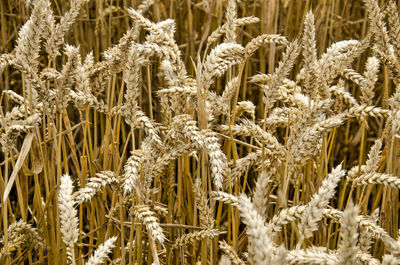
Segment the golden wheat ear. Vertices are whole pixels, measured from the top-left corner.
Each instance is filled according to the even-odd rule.
[[[85,264],[86,265],[99,265],[103,264],[106,260],[108,256],[111,252],[112,250],[115,246],[114,244],[117,238],[116,236],[115,236],[108,239],[102,244],[98,246],[98,247],[92,255]]]
[[[79,234],[79,220],[77,216],[77,211],[75,207],[75,200],[73,190],[74,186],[71,177],[67,174],[61,176],[60,183],[60,187],[58,195],[58,204],[60,223],[60,228],[62,236],[62,240],[66,246],[67,256],[71,264],[75,264],[75,244],[78,240]]]

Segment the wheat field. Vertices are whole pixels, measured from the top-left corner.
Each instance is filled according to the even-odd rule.
[[[0,173],[1,216],[0,223],[0,264],[155,264],[240,264],[400,264],[399,210],[400,168],[400,12],[396,1],[290,0],[1,0],[0,5]]]

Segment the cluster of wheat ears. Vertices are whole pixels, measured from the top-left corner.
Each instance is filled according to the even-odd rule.
[[[324,50],[318,49],[315,18],[312,11],[306,12],[296,38],[264,33],[253,36],[246,29],[264,27],[256,16],[239,17],[238,10],[244,13],[243,1],[201,1],[195,5],[206,18],[197,30],[188,25],[192,40],[179,45],[176,40],[177,26],[173,19],[153,21],[148,14],[165,13],[168,2],[146,0],[131,7],[115,4],[101,9],[96,25],[97,42],[101,43],[105,27],[110,32],[119,25],[112,24],[111,14],[122,13],[130,26],[119,40],[102,51],[83,52],[78,45],[67,44],[68,32],[81,12],[90,12],[88,0],[70,0],[68,10],[57,16],[50,0],[32,0],[21,4],[29,12],[22,27],[12,36],[6,35],[5,7],[10,1],[2,2],[2,44],[10,38],[12,50],[0,54],[1,89],[0,128],[0,167],[1,215],[0,264],[335,264],[400,264],[399,209],[400,165],[400,18],[395,1],[389,1],[383,8],[374,0],[365,0],[361,5],[365,13],[363,38],[337,41]],[[224,13],[216,27],[214,16],[217,5]],[[189,2],[169,1],[171,10]],[[185,15],[190,24],[193,14],[189,6]],[[289,1],[281,1],[282,8],[295,5]],[[92,29],[81,26],[81,35]],[[263,67],[252,70],[260,60]]]

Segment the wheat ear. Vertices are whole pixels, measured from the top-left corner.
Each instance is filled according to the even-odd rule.
[[[85,264],[86,265],[98,265],[103,264],[106,259],[111,251],[111,249],[115,247],[115,245],[114,244],[117,238],[115,236],[108,239],[96,249],[96,250],[88,260]]]
[[[62,238],[67,247],[67,255],[69,260],[71,264],[75,264],[75,260],[74,245],[77,242],[79,234],[79,221],[77,215],[77,211],[75,208],[75,202],[73,192],[73,182],[68,174],[64,174],[66,175],[61,176],[61,181],[59,193],[58,198],[58,204],[60,219]]]

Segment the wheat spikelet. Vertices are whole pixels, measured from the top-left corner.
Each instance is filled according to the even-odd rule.
[[[160,156],[152,167],[151,171],[152,171],[155,176],[160,175],[168,166],[171,163],[178,158],[185,155],[185,154],[189,154],[196,151],[197,149],[195,145],[191,143],[187,144],[183,143],[180,143],[180,144],[172,148],[172,149]]]
[[[219,247],[230,260],[233,264],[238,265],[243,265],[245,264],[243,260],[241,259],[240,258],[234,249],[234,248],[224,241],[219,241]]]
[[[179,115],[175,116],[173,122],[172,120],[171,128],[173,129],[171,133],[171,137],[176,138],[185,137],[189,139],[198,149],[201,149],[204,145],[204,137],[200,132],[197,126],[197,123],[188,115],[182,114],[184,115]]]
[[[24,235],[20,234],[17,235],[9,239],[7,246],[7,249],[2,243],[2,247],[0,249],[0,261],[2,261],[6,256],[10,255],[19,248],[21,248],[25,242],[25,238]]]
[[[155,240],[162,245],[164,244],[165,239],[164,232],[160,225],[155,213],[150,209],[150,206],[144,205],[137,205],[133,207],[132,206],[132,211],[133,215],[137,218],[145,225],[147,230],[148,230],[154,239]]]
[[[367,218],[364,216],[357,216],[357,222],[361,231],[365,231],[367,233],[373,238],[382,240],[385,245],[388,249],[394,253],[399,253],[400,243],[395,240],[391,237],[389,235],[383,228],[377,225],[375,221],[371,220],[371,218]],[[343,216],[343,212],[335,209],[323,209],[323,215],[329,218],[333,219],[337,222],[339,222]]]
[[[368,47],[369,43],[369,39],[367,38],[361,41],[351,40],[337,42],[333,44],[327,50],[321,57],[317,62],[314,68],[316,77],[316,88],[318,89],[316,95],[310,95],[316,99],[318,98],[325,99],[330,97],[329,87],[336,77],[341,73],[343,69],[349,68],[354,59],[361,55]]]
[[[389,29],[389,34],[390,40],[393,46],[396,47],[397,57],[399,57],[400,53],[400,44],[399,40],[400,36],[400,20],[397,6],[395,2],[391,0],[388,4],[386,10],[385,10],[387,14]]]
[[[291,159],[295,160],[295,163],[299,163],[303,165],[318,151],[319,147],[319,142],[321,138],[322,133],[327,130],[333,128],[337,127],[342,124],[343,120],[342,115],[337,115],[324,120],[319,122],[310,127],[307,127],[300,132],[299,135],[293,135],[293,138],[290,139],[294,141],[294,143],[290,145],[291,149],[289,150]],[[291,151],[296,149],[296,152]]]
[[[312,236],[312,232],[318,229],[317,222],[322,219],[323,214],[323,210],[328,204],[329,200],[333,197],[335,189],[337,185],[341,178],[345,175],[345,171],[341,169],[341,165],[339,165],[324,179],[321,186],[316,194],[312,198],[306,210],[303,215],[300,228],[306,239]]]
[[[400,261],[399,258],[398,258],[391,254],[385,254],[382,259],[382,265],[392,265],[399,264]]]
[[[252,136],[261,142],[266,145],[266,151],[268,155],[275,157],[282,157],[285,153],[284,148],[273,135],[269,132],[264,131],[260,126],[251,121],[247,119],[241,119],[241,123],[231,126],[231,130],[234,135]],[[226,125],[221,125],[217,128],[219,128],[221,132],[228,134],[229,132],[229,127]]]
[[[371,57],[367,59],[366,68],[364,72],[365,80],[361,85],[360,87],[362,95],[361,95],[360,99],[361,103],[364,103],[368,105],[373,105],[373,99],[375,94],[374,91],[374,86],[378,79],[378,75],[380,63],[378,59],[375,57]]]
[[[237,26],[235,22],[237,15],[237,11],[236,0],[229,0],[228,3],[226,10],[226,22],[227,28],[225,32],[225,37],[224,42],[227,43],[235,43],[236,41],[236,28]]]
[[[377,139],[374,144],[371,148],[368,154],[368,158],[363,169],[363,173],[369,173],[376,172],[377,168],[378,170],[378,165],[379,161],[381,158],[381,152],[380,150],[382,145],[382,141],[381,139]]]
[[[206,229],[207,228],[212,228],[214,227],[215,219],[214,221],[213,211],[208,204],[208,200],[206,196],[206,194],[203,190],[201,186],[201,181],[198,177],[195,181],[193,188],[193,192],[196,200],[196,204],[197,208],[199,211],[199,216],[200,226]]]
[[[297,219],[301,219],[303,215],[306,211],[308,207],[307,205],[298,205],[288,208],[282,209],[280,213],[279,214],[275,214],[269,223],[273,230],[273,231],[277,232],[282,230],[282,226],[290,222],[290,221],[294,221]]]
[[[352,118],[356,117],[357,118],[361,118],[361,119],[368,116],[371,117],[382,117],[388,114],[388,110],[373,106],[369,106],[365,104],[360,105],[356,104],[358,105],[352,107],[342,114],[347,118]]]
[[[265,218],[266,216],[266,211],[268,199],[268,193],[267,195],[268,190],[267,188],[271,180],[270,177],[266,169],[262,169],[260,174],[257,179],[255,189],[253,195],[253,203],[255,208],[261,217]]]
[[[242,114],[249,114],[252,119],[254,120],[255,118],[255,112],[256,106],[250,101],[241,101],[240,103],[239,101],[236,107],[236,119],[240,118]]]
[[[154,143],[151,137],[149,136],[142,140],[141,151],[143,155],[143,160],[141,176],[140,181],[137,180],[135,185],[132,187],[136,190],[136,194],[139,198],[144,200],[146,204],[149,204],[152,196],[156,193],[156,189],[152,189],[152,184],[153,180],[156,176],[153,175],[154,171],[152,171],[152,167],[156,162],[156,158],[159,154],[160,150],[152,143]]]
[[[210,239],[219,235],[220,231],[216,229],[215,229],[210,228],[202,230],[193,232],[185,234],[177,238],[172,246],[173,250],[179,247],[187,245],[188,243],[192,243],[195,241],[199,241],[203,239]]]
[[[158,205],[154,205],[153,208],[154,212],[156,212],[159,216],[164,217],[168,216],[168,208],[164,207],[166,206]]]
[[[10,99],[11,100],[19,104],[20,105],[24,104],[24,98],[18,94],[11,90],[3,90],[2,93],[6,94]]]
[[[66,244],[67,248],[67,254],[69,261],[73,264],[75,264],[75,260],[74,245],[77,242],[79,234],[79,221],[77,215],[77,210],[75,209],[75,205],[73,191],[73,183],[70,176],[66,174],[61,177],[61,181],[60,188],[58,196],[58,205],[60,218],[61,222],[61,226],[62,240]]]
[[[352,107],[359,104],[358,103],[357,100],[347,91],[344,85],[344,80],[339,80],[338,84],[334,86],[331,87],[331,93],[337,97],[337,100],[340,100],[341,103],[342,101]]]
[[[372,235],[371,235],[365,227],[361,227],[360,229],[359,241],[359,246],[362,252],[368,252],[372,245],[373,241]],[[370,217],[372,224],[373,222],[376,226],[379,219],[379,208],[378,208],[373,212],[372,212]]]
[[[289,264],[322,264],[329,265],[340,264],[340,261],[336,254],[324,248],[318,248],[314,247],[312,248],[308,248],[304,250],[302,249],[289,251],[287,257]]]
[[[127,66],[123,64],[127,62],[127,56],[130,52],[132,47],[131,48],[132,41],[137,39],[139,34],[139,28],[136,24],[133,28],[129,29],[119,41],[119,43],[108,49],[104,52],[104,56],[105,60],[98,62],[90,69],[89,74],[90,77],[97,76],[101,75],[102,72],[112,71],[112,70],[125,68]]]
[[[124,167],[124,176],[122,185],[122,189],[123,189],[125,194],[129,194],[133,192],[135,186],[140,178],[141,171],[143,160],[143,155],[141,152],[135,151],[128,159]]]
[[[223,92],[222,96],[222,100],[223,104],[228,105],[230,104],[231,100],[234,96],[236,92],[236,90],[238,79],[239,78],[235,77],[227,83]]]
[[[209,47],[218,40],[221,36],[225,34],[225,33],[231,26],[226,23],[222,24],[224,25],[218,27],[208,36],[207,41],[207,47]],[[236,24],[236,27],[238,27],[256,23],[257,23],[261,20],[259,18],[250,16],[252,17],[248,17],[238,18],[234,19],[234,23]]]
[[[142,15],[142,13],[138,11],[131,8],[127,9],[128,13],[139,25],[147,30],[151,31],[151,30],[156,28],[156,25]]]
[[[8,229],[9,237],[11,238],[15,236],[13,235],[19,234],[23,234],[26,238],[27,243],[30,244],[34,245],[34,247],[38,247],[43,245],[43,239],[40,235],[38,229],[33,227],[32,226],[31,224],[27,224],[24,220],[19,220],[9,225]]]
[[[274,253],[274,246],[272,241],[269,235],[271,234],[270,228],[265,225],[262,217],[258,213],[250,199],[246,195],[242,194],[239,199],[239,205],[238,207],[243,223],[247,225],[247,233],[249,240],[248,250],[249,252],[249,262],[252,264],[269,264]]]
[[[217,200],[230,205],[234,206],[238,206],[239,204],[239,199],[235,196],[231,194],[221,191],[211,191],[211,195],[214,200]]]
[[[378,4],[375,0],[364,0],[367,11],[371,29],[370,29],[374,36],[375,42],[373,49],[376,55],[379,56],[381,61],[387,63],[390,69],[394,73],[400,73],[400,67],[399,62],[394,50],[384,19],[384,16]],[[396,84],[400,83],[398,79],[395,75],[393,78]],[[392,15],[390,21],[396,23],[394,20]],[[392,25],[396,28],[396,24]]]
[[[261,150],[257,152],[252,152],[245,156],[245,157],[241,158],[236,161],[236,167],[231,170],[230,179],[231,177],[231,183],[229,183],[229,178],[226,178],[225,185],[225,187],[234,185],[240,178],[244,173],[247,169],[248,170],[251,166],[259,164],[262,154]]]
[[[215,186],[218,190],[222,188],[222,185],[224,180],[224,176],[227,176],[229,170],[226,156],[221,150],[220,146],[218,142],[218,139],[214,133],[210,131],[206,131],[204,134],[204,144],[206,148],[209,158],[211,169],[211,175]]]
[[[85,0],[71,0],[71,8],[61,18],[59,23],[53,26],[50,30],[50,35],[45,44],[46,51],[53,60],[60,54],[58,50],[60,46],[64,43],[64,37],[67,32],[79,14],[81,6]]]
[[[109,108],[103,101],[99,101],[94,95],[86,93],[87,92],[81,91],[76,91],[78,92],[73,91],[69,91],[69,95],[68,95],[78,109],[83,109],[87,106],[89,106],[95,110],[96,110],[101,113],[108,113]]]
[[[129,52],[129,58],[126,64],[125,77],[125,82],[127,86],[126,92],[124,96],[127,104],[132,105],[137,104],[137,99],[141,94],[141,67],[148,64],[148,58],[153,54],[146,54],[145,51],[152,51],[152,49],[141,49],[139,45],[132,45],[132,46]]]
[[[244,49],[244,58],[247,59],[250,57],[263,45],[272,43],[285,45],[289,44],[286,38],[280,35],[276,34],[263,34],[263,35],[256,36],[258,37],[252,39],[249,43],[247,43]]]
[[[140,125],[151,138],[152,142],[157,146],[162,146],[162,142],[160,137],[159,134],[159,130],[154,122],[140,110],[136,110],[134,119],[136,123]]]
[[[358,214],[359,208],[351,202],[344,212],[341,221],[341,237],[342,239],[339,246],[338,253],[340,259],[342,264],[350,265],[356,263],[358,249],[357,245],[358,241],[358,226],[356,218]]]
[[[278,94],[285,88],[281,85],[288,85],[287,77],[292,69],[298,56],[300,52],[300,46],[297,39],[296,39],[289,44],[286,49],[282,59],[271,75],[271,79],[263,86],[264,95],[263,96],[263,101],[267,109],[271,108],[278,96],[282,96],[282,94]],[[293,81],[292,84],[294,83],[295,88],[295,84]]]
[[[201,75],[201,84],[206,91],[214,82],[213,78],[222,76],[229,67],[239,63],[242,59],[244,49],[241,45],[232,43],[223,43],[216,46],[210,53],[206,58],[203,67]]]
[[[56,90],[55,99],[56,106],[60,109],[65,109],[68,105],[72,88],[76,82],[75,78],[77,74],[77,69],[80,64],[81,66],[81,57],[78,48],[71,45],[65,45],[65,54],[67,57],[67,62],[64,64],[60,74],[61,74],[60,79],[56,81],[58,81],[58,85],[55,90]]]
[[[363,252],[359,251],[357,253],[355,264],[359,263],[362,264],[376,265],[380,265],[382,263],[379,260],[373,257],[372,256],[372,255],[367,252]]]
[[[362,75],[357,72],[353,69],[343,69],[342,75],[347,79],[350,80],[360,86],[362,84],[366,82],[367,82],[366,78]]]
[[[41,0],[36,0],[33,5],[33,9],[30,17],[26,23],[21,28],[18,33],[17,45],[14,49],[15,53],[15,57],[16,63],[20,65],[29,75],[38,70],[38,62],[40,48],[41,38],[44,34],[46,25],[42,19],[42,18],[47,16],[47,12],[49,11],[50,5],[49,1]]]
[[[398,138],[399,133],[400,129],[400,123],[398,122],[400,117],[400,112],[397,108],[396,106],[397,106],[396,100],[393,100],[390,104],[394,109],[391,111],[389,113],[383,134],[390,144],[392,142],[393,138]]]
[[[85,264],[88,265],[98,265],[103,264],[106,259],[111,251],[115,246],[114,244],[117,238],[115,236],[108,239],[95,250],[95,251]]]
[[[6,249],[4,245],[5,234],[0,239],[0,245],[2,246],[0,249],[0,261],[4,255],[4,257],[10,254],[20,248],[26,247],[28,249],[33,249],[31,248],[37,249],[44,246],[43,239],[40,235],[37,228],[32,227],[32,225],[27,223],[22,220],[18,221],[14,222],[8,226],[8,243]]]
[[[376,1],[374,0],[364,0],[365,5],[367,10],[369,19],[371,23],[371,30],[375,36],[374,35],[376,43],[377,47],[377,48],[383,51],[389,52],[390,50],[394,50],[389,48],[390,44],[390,40],[386,25],[385,24],[383,14]]]
[[[395,188],[400,188],[400,181],[399,177],[389,174],[370,172],[372,173],[367,173],[362,175],[358,177],[353,180],[353,185],[359,185],[378,184],[382,184]]]
[[[261,73],[259,74],[254,75],[249,78],[248,82],[253,83],[257,83],[264,84],[272,80],[272,75],[270,74],[265,74]]]
[[[209,130],[205,130],[200,133],[196,125],[196,121],[192,121],[190,117],[186,115],[178,116],[173,123],[174,130],[174,134],[178,132],[179,128],[183,128],[183,134],[187,136],[187,138],[191,139],[192,143],[198,146],[198,148],[205,148],[208,154],[211,166],[211,175],[213,179],[214,184],[217,189],[221,189],[224,178],[229,172],[227,161],[225,154],[221,151],[218,139],[215,135],[215,133]]]
[[[77,191],[74,196],[75,198],[75,203],[78,205],[84,202],[86,202],[90,201],[95,194],[102,188],[106,186],[108,184],[118,182],[117,178],[115,173],[111,171],[102,171],[104,172],[96,173],[96,177],[94,177],[90,178],[87,184],[82,188]]]
[[[337,253],[322,247],[313,247],[303,250],[291,250],[287,256],[289,263],[287,264],[327,264],[325,265],[332,264],[342,264],[339,258]],[[360,252],[357,252],[357,260],[353,264],[366,264],[377,265],[381,263],[369,254]]]
[[[310,95],[313,89],[312,90],[311,80],[315,74],[314,68],[317,62],[317,55],[315,35],[315,31],[314,16],[311,10],[306,15],[304,22],[304,31],[302,41],[303,52],[302,52],[304,60],[304,70],[301,70],[305,72],[304,81],[304,86],[306,95]]]
[[[232,263],[229,257],[225,255],[222,255],[218,264],[221,265],[231,265]]]
[[[142,14],[146,12],[151,6],[152,4],[153,6],[153,0],[142,0],[140,4],[139,4],[137,8],[138,12],[142,13]]]
[[[3,73],[5,67],[14,63],[15,59],[15,55],[13,54],[0,54],[0,74]]]
[[[16,143],[17,139],[22,133],[26,133],[33,129],[37,125],[40,123],[41,116],[40,113],[35,113],[29,116],[29,114],[22,110],[26,109],[22,106],[18,107],[14,107],[11,111],[6,114],[6,116],[1,118],[2,126],[2,131],[0,137],[1,148],[4,153],[7,153],[16,148]],[[24,115],[28,116],[24,121],[23,119]]]
[[[133,9],[128,9],[129,15],[141,26],[145,29],[151,33],[147,37],[147,44],[152,43],[160,45],[160,50],[161,60],[171,61],[173,68],[173,72],[177,79],[184,83],[187,75],[185,66],[181,58],[181,52],[173,37],[175,29],[175,25],[174,21],[170,19],[156,24],[147,19],[139,12]]]

